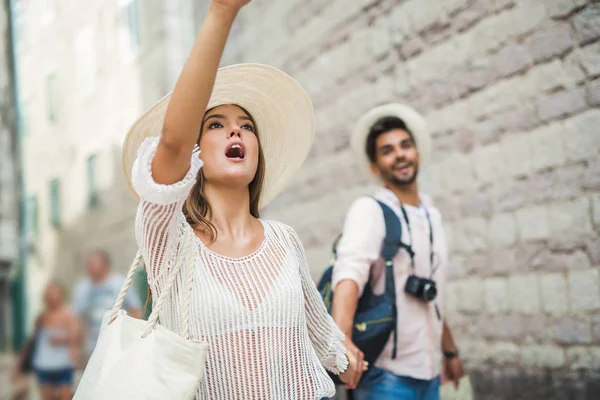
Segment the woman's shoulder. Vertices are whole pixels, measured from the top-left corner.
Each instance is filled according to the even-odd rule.
[[[36,329],[38,329],[42,327],[47,323],[48,317],[48,311],[43,311],[43,312],[39,314],[35,321],[34,325]]]
[[[294,229],[290,226],[286,224],[279,221],[273,220],[267,220],[261,219],[261,221],[265,227],[265,234],[267,235],[271,234],[272,235],[281,236],[289,238],[292,237],[296,237],[297,235]]]
[[[179,232],[179,236],[181,237],[185,234],[190,234],[195,235],[194,231],[194,227],[192,226],[186,217],[183,211],[184,210],[178,210],[176,216],[177,224]]]
[[[272,220],[267,221],[261,220],[266,227],[266,234],[269,239],[270,240],[274,239],[286,247],[294,249],[297,251],[303,252],[303,247],[299,236],[295,230],[291,226],[281,222]]]
[[[190,166],[184,177],[180,181],[170,184],[160,184],[155,181],[152,171],[152,164],[159,142],[159,138],[153,137],[144,140],[140,146],[132,168],[131,177],[131,183],[133,188],[137,194],[142,200],[161,206],[168,206],[174,203],[182,202],[186,199],[197,180],[198,171],[202,167],[203,163],[201,159],[196,155],[192,155],[190,161]]]

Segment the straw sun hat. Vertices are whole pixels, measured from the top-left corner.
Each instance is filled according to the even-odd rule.
[[[361,172],[368,179],[373,182],[379,183],[379,179],[372,173],[371,164],[366,152],[366,140],[373,125],[380,119],[384,117],[396,117],[400,119],[405,123],[407,128],[411,132],[421,159],[420,166],[423,167],[429,162],[431,147],[431,138],[424,118],[415,110],[405,105],[396,103],[390,103],[373,108],[362,116],[359,120],[351,138],[351,148],[358,167]]]
[[[239,64],[220,68],[218,72],[207,110],[221,105],[234,104],[242,107],[250,113],[255,122],[266,164],[265,177],[260,206],[264,207],[282,191],[296,172],[300,169],[310,150],[314,137],[314,113],[312,104],[308,95],[298,82],[277,68],[260,64]],[[171,94],[170,93],[155,104],[133,124],[124,141],[122,156],[123,173],[130,188],[135,193],[131,181],[132,167],[141,143],[147,138],[160,136],[165,115]]]

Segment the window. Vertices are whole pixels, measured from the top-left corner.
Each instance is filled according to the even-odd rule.
[[[28,133],[28,126],[26,112],[26,106],[24,102],[19,102],[19,106],[17,110],[18,128],[18,132],[22,137],[26,137]]]
[[[36,195],[27,197],[25,202],[24,209],[23,228],[26,236],[32,237],[37,235],[38,231],[38,204]]]
[[[125,11],[126,15],[126,22],[128,29],[130,40],[130,45],[132,50],[137,51],[140,46],[140,36],[139,19],[138,0],[132,0],[126,7]]]
[[[92,94],[96,86],[96,76],[97,70],[95,38],[95,33],[92,27],[87,27],[82,30],[75,40],[76,64],[76,78],[78,89],[82,97],[86,97]]]
[[[121,16],[120,39],[121,50],[125,58],[128,58],[136,55],[139,50],[141,42],[139,20],[139,9],[138,0],[121,0]]]
[[[57,81],[56,74],[52,73],[46,76],[45,88],[46,102],[46,107],[47,117],[48,121],[53,122],[57,121]]]
[[[96,182],[96,155],[93,155],[88,158],[87,163],[87,177],[88,185],[87,183],[88,191],[88,209],[93,209],[97,208],[99,203],[97,187]]]
[[[60,228],[61,224],[60,199],[60,194],[59,179],[52,179],[49,184],[50,198],[50,209],[51,225],[55,228]]]
[[[23,36],[25,35],[24,22],[26,21],[25,16],[25,8],[22,0],[16,0],[12,2],[12,9],[13,27],[13,43],[17,52],[20,50],[22,45],[25,41]]]

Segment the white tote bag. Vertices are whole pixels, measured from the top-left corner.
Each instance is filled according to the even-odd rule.
[[[206,343],[189,340],[189,308],[192,283],[194,272],[193,263],[189,263],[184,281],[184,300],[181,309],[181,336],[158,324],[158,314],[169,296],[182,265],[192,253],[190,240],[181,255],[170,272],[167,280],[148,320],[144,321],[127,316],[125,311],[121,310],[125,295],[132,282],[134,274],[141,259],[141,252],[138,253],[128,273],[126,280],[113,308],[104,315],[97,343],[74,396],[74,400],[185,400],[194,398],[204,372],[207,347]]]

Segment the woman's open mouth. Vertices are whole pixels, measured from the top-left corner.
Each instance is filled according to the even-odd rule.
[[[227,158],[232,160],[235,161],[240,161],[244,159],[245,157],[245,146],[240,142],[235,142],[230,145],[226,150],[225,154]]]

